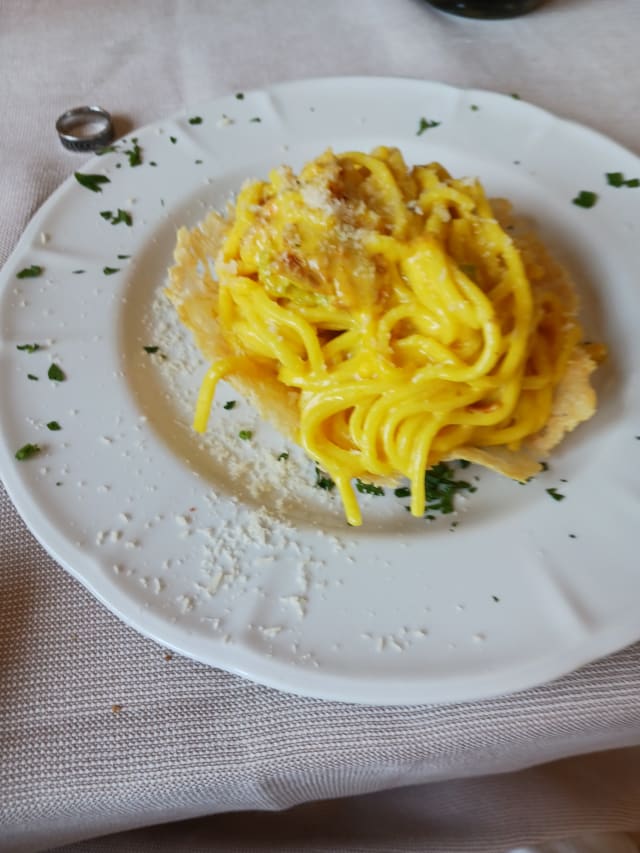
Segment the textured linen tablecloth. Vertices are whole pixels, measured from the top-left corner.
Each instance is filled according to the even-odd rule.
[[[79,842],[73,850],[502,850],[511,845],[593,829],[640,828],[640,773],[635,745],[640,743],[640,644],[547,685],[512,696],[454,706],[360,707],[288,696],[177,656],[167,661],[164,650],[121,624],[49,558],[27,531],[4,491],[0,491],[0,850],[31,851]],[[403,75],[519,94],[538,105],[596,128],[634,150],[640,135],[638,40],[640,12],[639,0],[551,0],[535,14],[513,21],[478,23],[441,15],[419,0],[147,0],[88,3],[77,0],[4,0],[0,5],[0,263],[5,261],[36,208],[84,159],[61,149],[54,132],[55,117],[74,104],[97,101],[118,115],[120,132],[161,118],[206,98],[295,78],[342,74]],[[90,842],[82,839],[222,812],[281,810],[307,803],[289,815],[230,815],[167,828],[141,830]],[[319,801],[366,794],[351,800]]]

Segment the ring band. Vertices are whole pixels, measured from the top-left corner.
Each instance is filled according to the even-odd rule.
[[[93,105],[88,105],[71,109],[62,114],[57,120],[56,127],[62,145],[66,148],[73,151],[89,151],[98,149],[107,145],[114,139],[114,130],[111,115],[101,107]]]

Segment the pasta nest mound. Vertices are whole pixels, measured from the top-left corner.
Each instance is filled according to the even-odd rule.
[[[247,181],[224,216],[212,211],[197,228],[180,228],[167,293],[211,366],[202,385],[193,426],[204,432],[217,381],[223,377],[249,398],[263,416],[301,446],[338,485],[349,524],[362,523],[352,480],[391,484],[406,476],[411,483],[411,513],[422,516],[425,504],[425,471],[441,461],[460,459],[480,464],[522,482],[540,471],[540,462],[567,432],[594,414],[597,399],[589,381],[600,352],[583,344],[575,289],[564,269],[550,256],[538,238],[513,216],[508,202],[488,200],[479,180],[453,178],[439,163],[407,167],[398,149],[381,147],[371,153],[327,151],[295,173],[286,165],[271,171],[268,180]]]

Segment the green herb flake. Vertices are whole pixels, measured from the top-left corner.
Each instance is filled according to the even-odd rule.
[[[288,459],[289,457],[289,453],[285,451],[285,452],[280,453],[277,457],[278,461],[284,461]]]
[[[546,489],[547,494],[548,494],[556,501],[560,501],[564,500],[566,496],[563,494],[559,493],[555,487],[550,488]]]
[[[460,263],[458,266],[461,272],[470,279],[474,282],[477,272],[477,268],[475,264]]]
[[[169,137],[172,144],[176,144],[177,142],[177,137],[173,136],[171,136]]]
[[[250,430],[240,430],[238,434],[240,439],[245,440],[245,441],[250,440],[253,436],[253,432]]]
[[[471,111],[477,111],[479,110],[479,106],[475,104],[471,104],[470,107]]]
[[[395,496],[399,498],[406,498],[411,496],[411,492],[409,487],[399,487],[394,490]]]
[[[34,381],[39,381],[38,377],[34,375],[29,373],[27,376],[28,379]]]
[[[608,185],[618,188],[623,186],[625,182],[624,176],[622,172],[609,172],[611,173],[606,173],[606,177]]]
[[[572,203],[577,206],[587,209],[594,207],[598,199],[598,195],[594,192],[591,191],[581,190],[576,197],[572,198]]]
[[[109,210],[101,211],[100,216],[114,225],[121,223],[124,223],[128,226],[132,226],[133,222],[131,214],[124,210],[118,209],[116,214]]]
[[[243,100],[245,96],[244,97],[244,93],[240,92],[237,92],[235,96],[237,100]]]
[[[154,354],[158,352],[160,346],[154,345],[143,346],[144,351],[149,354]]]
[[[419,121],[418,129],[416,135],[420,136],[427,130],[438,126],[442,123],[435,121],[431,120],[421,117]]]
[[[156,161],[150,161],[149,164],[152,167],[157,167],[157,165],[158,165]]]
[[[441,462],[429,469],[425,475],[425,481],[426,499],[425,512],[439,512],[443,514],[451,514],[454,510],[454,499],[456,494],[465,491],[471,491],[474,487],[465,480],[456,480],[453,475],[453,470],[447,463]]]
[[[38,445],[29,443],[22,446],[15,454],[15,458],[20,461],[23,461],[28,459],[39,453],[41,449]]]
[[[457,460],[457,461],[459,468],[464,469],[468,468],[471,464],[470,460],[462,459]]]
[[[514,93],[510,93],[510,97],[516,100],[521,100],[521,96],[517,93],[513,92]]]
[[[541,470],[542,472],[546,472],[549,471],[549,466],[547,462],[546,461],[542,461],[540,464],[541,466]]]
[[[64,373],[60,367],[57,364],[53,363],[49,367],[47,375],[50,380],[59,382],[63,381],[67,378]]]
[[[497,603],[501,602],[500,601],[500,598],[496,595],[492,595],[492,600]]]
[[[574,533],[569,533],[569,538],[573,539],[577,539],[577,535]]]
[[[230,400],[225,403],[223,407],[226,410],[232,410],[236,405],[237,404],[235,400]]]
[[[32,353],[37,351],[41,348],[39,344],[34,343],[32,344],[27,344],[17,345],[16,349],[22,351],[29,352],[27,353]]]
[[[189,124],[194,125],[199,125],[203,123],[203,118],[200,116],[194,116],[188,119]]]
[[[95,152],[98,156],[102,156],[108,153],[112,153],[118,151],[118,145],[111,145],[109,146],[103,147],[99,149]]]
[[[102,192],[102,184],[109,183],[110,179],[106,176],[98,174],[84,174],[79,172],[75,172],[74,175],[80,185],[94,192]]]
[[[132,138],[132,148],[124,151],[128,158],[130,167],[134,167],[138,166],[142,164],[142,150],[138,144],[137,138]]]
[[[83,269],[72,270],[72,274],[76,274],[76,275],[80,274],[84,274],[86,271]]]
[[[111,220],[113,225],[123,222],[127,226],[131,227],[133,223],[132,216],[129,212],[122,209],[118,209],[116,217]]]
[[[328,491],[334,490],[335,485],[334,481],[329,477],[328,477],[317,465],[315,469],[316,475],[316,481],[315,485],[319,488]]]
[[[120,269],[106,266],[103,269],[103,274],[106,275],[112,275],[120,271]]]
[[[610,173],[606,173],[606,177],[608,185],[617,188],[625,187],[636,188],[640,186],[640,178],[626,179],[622,172],[612,172]]]
[[[202,164],[203,162],[203,160],[201,159],[197,159],[193,162],[195,162],[195,164]]]
[[[262,121],[260,117],[252,117],[249,121],[252,123],[261,123],[261,121]]]
[[[123,254],[118,254],[117,257],[118,259],[122,260],[131,258],[131,255]]]
[[[16,278],[20,279],[35,278],[40,276],[44,269],[40,266],[34,264],[23,269],[16,274]]]
[[[58,422],[54,420],[55,421],[51,421],[46,424],[47,428],[51,431],[57,431],[61,430],[61,426]]]
[[[382,487],[356,479],[356,488],[360,493],[373,495],[380,496],[384,495],[384,490]]]

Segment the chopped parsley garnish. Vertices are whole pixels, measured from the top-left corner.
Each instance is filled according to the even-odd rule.
[[[72,270],[73,275],[74,274],[84,274],[86,271],[83,269]]]
[[[99,149],[95,152],[99,157],[108,153],[116,152],[118,149],[118,145],[111,145]]]
[[[610,173],[606,173],[607,182],[610,186],[617,187],[621,187],[625,184],[625,180],[622,172],[612,172]]]
[[[188,119],[190,125],[198,125],[202,124],[203,120],[201,116],[194,116]]]
[[[384,490],[382,487],[369,483],[364,482],[359,479],[356,479],[356,487],[359,493],[368,494],[379,496],[384,495]]]
[[[238,434],[240,439],[245,440],[250,440],[253,436],[253,432],[250,430],[240,430]]]
[[[112,275],[120,271],[119,268],[114,268],[106,266],[103,269],[103,274],[106,275]]]
[[[171,136],[169,137],[172,144],[176,144],[177,142],[177,137],[173,136]]]
[[[476,265],[464,263],[460,263],[458,266],[461,271],[469,278],[474,281],[477,271]]]
[[[202,164],[203,162],[203,160],[201,159],[197,159],[193,162],[195,162],[195,164]]]
[[[51,431],[57,431],[61,430],[61,426],[58,422],[54,420],[55,421],[51,421],[46,424],[47,428]]]
[[[235,96],[237,100],[243,100],[244,98],[244,93],[241,92],[237,92]]]
[[[22,446],[15,454],[15,458],[20,461],[26,460],[39,453],[41,449],[38,445],[29,443]]]
[[[550,488],[546,489],[547,494],[548,494],[556,501],[560,501],[564,500],[566,496],[563,494],[559,493],[555,487]]]
[[[592,208],[596,203],[598,199],[598,195],[594,192],[591,191],[581,190],[576,197],[572,199],[572,203],[580,207],[587,209]]]
[[[439,512],[443,514],[448,514],[454,511],[454,498],[457,493],[464,491],[475,492],[477,488],[466,481],[454,479],[453,472],[447,463],[441,462],[429,469],[425,475],[426,499],[425,512]]]
[[[250,120],[250,122],[255,123],[259,123],[261,122],[261,118],[259,117],[252,117]]]
[[[278,457],[277,456],[278,461],[283,461],[288,459],[289,457],[289,453],[285,451],[285,452],[280,453]]]
[[[124,152],[128,157],[129,161],[129,165],[133,167],[138,166],[142,164],[142,150],[138,144],[137,138],[132,138],[132,143],[133,147],[129,149]]]
[[[22,279],[39,277],[43,273],[43,268],[40,266],[34,264],[23,269],[16,274],[17,279]]]
[[[429,129],[434,128],[440,125],[440,122],[428,120],[422,116],[419,121],[418,129],[416,135],[420,135]]]
[[[225,403],[223,408],[226,410],[232,410],[236,405],[236,401],[234,400],[230,400]]]
[[[75,172],[74,175],[76,179],[80,184],[82,186],[94,192],[102,192],[101,184],[109,183],[110,179],[106,176],[98,174],[84,174],[79,172]]]
[[[465,469],[468,468],[471,464],[470,460],[462,459],[457,460],[459,468]]]
[[[39,344],[34,343],[32,344],[27,344],[17,345],[17,350],[24,351],[30,353],[36,352],[41,348]]]
[[[150,354],[154,354],[158,352],[159,348],[158,346],[154,345],[150,345],[148,346],[144,346],[143,348],[146,352]]]
[[[27,373],[27,378],[33,381],[39,381],[38,377],[30,373],[28,375]]]
[[[640,184],[640,178],[625,179],[623,172],[612,172],[610,173],[606,173],[607,183],[611,186],[617,188],[624,187],[637,188]]]
[[[455,479],[454,470],[449,463],[441,462],[426,471],[425,478],[426,500],[424,510],[426,520],[433,520],[437,517],[434,513],[449,514],[455,511],[454,500],[456,494],[466,491],[473,494],[477,489],[469,482]],[[411,491],[409,486],[396,488],[394,492],[395,496],[401,498],[410,497]],[[466,467],[463,460],[458,460],[459,465]]]
[[[542,461],[540,464],[541,466],[541,470],[542,472],[546,472],[549,470],[549,466],[547,462],[546,461]]]
[[[48,378],[54,381],[60,382],[65,380],[66,376],[60,367],[56,364],[52,363],[48,370]]]
[[[500,601],[500,599],[498,596],[494,595],[492,595],[492,600],[497,603],[501,602]]]
[[[327,491],[331,491],[335,486],[334,481],[329,477],[328,477],[317,465],[315,469],[316,475],[316,482],[315,484],[317,487]]]
[[[521,100],[521,96],[517,93],[513,92],[515,93],[510,93],[510,97],[511,97],[516,100]]]
[[[125,210],[118,208],[116,215],[112,211],[106,210],[100,212],[100,216],[114,225],[121,223],[124,223],[128,226],[132,226],[133,222],[131,214]]]
[[[570,533],[568,538],[577,539],[577,535],[574,533]]]
[[[152,167],[157,167],[157,165],[158,165],[156,161],[150,161],[149,164]]]
[[[477,111],[479,110],[479,106],[475,104],[473,104],[469,106],[472,111]]]
[[[119,259],[129,259],[131,256],[132,255],[122,254],[118,254],[117,257]]]

